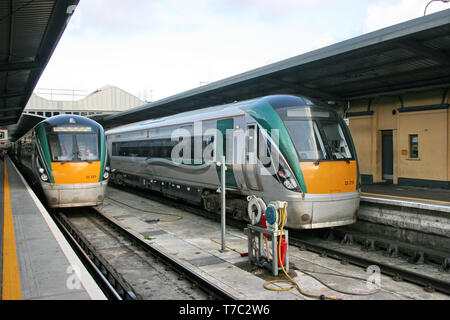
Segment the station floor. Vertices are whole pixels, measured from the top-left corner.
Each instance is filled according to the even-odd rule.
[[[0,159],[0,291],[2,300],[73,300],[106,299],[104,295],[71,248],[45,209],[15,167],[8,157],[4,161]]]
[[[391,184],[381,183],[376,184],[369,184],[361,186],[361,190],[363,194],[374,194],[382,196],[386,196],[400,198],[406,198],[427,201],[431,201],[450,204],[450,190],[446,189],[430,188],[407,186]]]
[[[97,207],[102,213],[115,220],[123,227],[134,232],[150,243],[180,262],[230,293],[239,299],[248,300],[301,300],[310,298],[299,293],[296,289],[287,291],[270,291],[263,287],[269,281],[275,279],[286,279],[282,272],[275,278],[267,271],[251,267],[246,256],[241,254],[248,252],[248,238],[243,230],[227,226],[226,233],[227,251],[221,252],[221,224],[213,221],[115,188],[109,186],[104,204]],[[450,299],[447,295],[436,292],[430,293],[418,286],[404,282],[396,282],[390,277],[380,275],[381,288],[377,290],[367,285],[367,279],[371,275],[362,268],[351,265],[343,265],[337,260],[321,256],[313,252],[303,251],[296,247],[290,245],[289,250],[290,269],[289,274],[301,287],[304,292],[347,300],[421,300]],[[182,220],[165,221],[162,212],[181,216]],[[285,283],[275,283],[272,288],[280,289],[290,286]],[[363,255],[367,254],[357,248],[356,253]],[[162,219],[155,224],[155,219]]]

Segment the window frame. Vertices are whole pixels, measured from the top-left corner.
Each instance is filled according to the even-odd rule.
[[[409,158],[412,159],[419,159],[419,135],[417,134],[409,134]],[[413,149],[414,144],[416,146],[415,151]],[[417,142],[416,140],[414,143],[413,138],[416,138]]]

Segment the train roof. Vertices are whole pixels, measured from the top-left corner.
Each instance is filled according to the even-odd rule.
[[[199,120],[205,120],[205,115],[209,119],[213,119],[244,114],[242,108],[244,106],[248,107],[257,104],[268,103],[274,108],[293,106],[307,105],[311,106],[321,104],[306,97],[289,95],[272,95],[244,101],[210,107],[186,112],[157,119],[145,120],[138,122],[114,128],[106,132],[106,135],[117,134],[133,131],[155,128],[156,127],[167,126],[193,122]]]
[[[101,125],[97,122],[91,119],[82,116],[74,115],[57,115],[59,116],[54,116],[46,119],[39,123],[38,125],[42,125],[55,126],[59,125],[70,124],[87,125],[97,127],[101,127]]]

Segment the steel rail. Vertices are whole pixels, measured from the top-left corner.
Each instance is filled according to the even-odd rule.
[[[111,300],[137,300],[139,299],[129,286],[112,271],[111,271],[109,267],[95,252],[84,238],[76,230],[62,213],[52,213],[53,218],[54,220],[69,242],[71,246],[82,260],[107,297]]]
[[[401,268],[393,266],[373,260],[335,250],[328,247],[319,245],[310,241],[304,239],[296,238],[295,233],[291,233],[289,240],[290,245],[302,248],[306,248],[307,250],[321,254],[325,253],[329,257],[348,262],[358,266],[366,268],[372,265],[378,265],[382,274],[386,274],[399,280],[401,279],[421,286],[430,291],[434,290],[448,294],[450,294],[450,283],[444,280],[437,279]],[[166,205],[185,210],[191,213],[198,214],[218,222],[221,216],[212,214],[201,208],[195,207],[180,200],[168,199],[161,196],[158,196],[153,193],[144,192],[140,189],[134,189],[137,195]],[[230,218],[227,218],[227,224],[239,228],[246,228],[247,222]],[[125,191],[122,187],[114,186],[116,188]]]
[[[210,297],[220,300],[237,300],[237,298],[228,292],[203,277],[187,266],[179,262],[166,253],[151,245],[138,235],[131,231],[124,228],[118,223],[112,219],[106,216],[94,208],[91,209],[100,217],[113,226],[125,236],[130,239],[144,250],[157,258],[169,267],[179,274],[180,278],[185,278],[199,288],[208,293]]]
[[[435,290],[443,293],[450,294],[450,283],[444,280],[438,279],[421,274],[401,268],[398,268],[379,261],[371,260],[357,255],[346,253],[324,246],[316,244],[313,241],[291,237],[289,240],[290,244],[321,254],[325,254],[329,257],[356,265],[362,267],[366,268],[372,265],[377,265],[380,269],[381,273],[394,277],[397,280],[403,280],[423,286],[426,290],[431,291]]]

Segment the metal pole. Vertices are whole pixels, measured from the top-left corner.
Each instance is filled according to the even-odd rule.
[[[226,224],[226,173],[225,175],[226,169],[225,156],[222,156],[221,161],[222,164],[221,169],[221,192],[222,190],[221,197],[221,212],[222,240],[222,252],[225,252],[226,248],[225,240]]]

